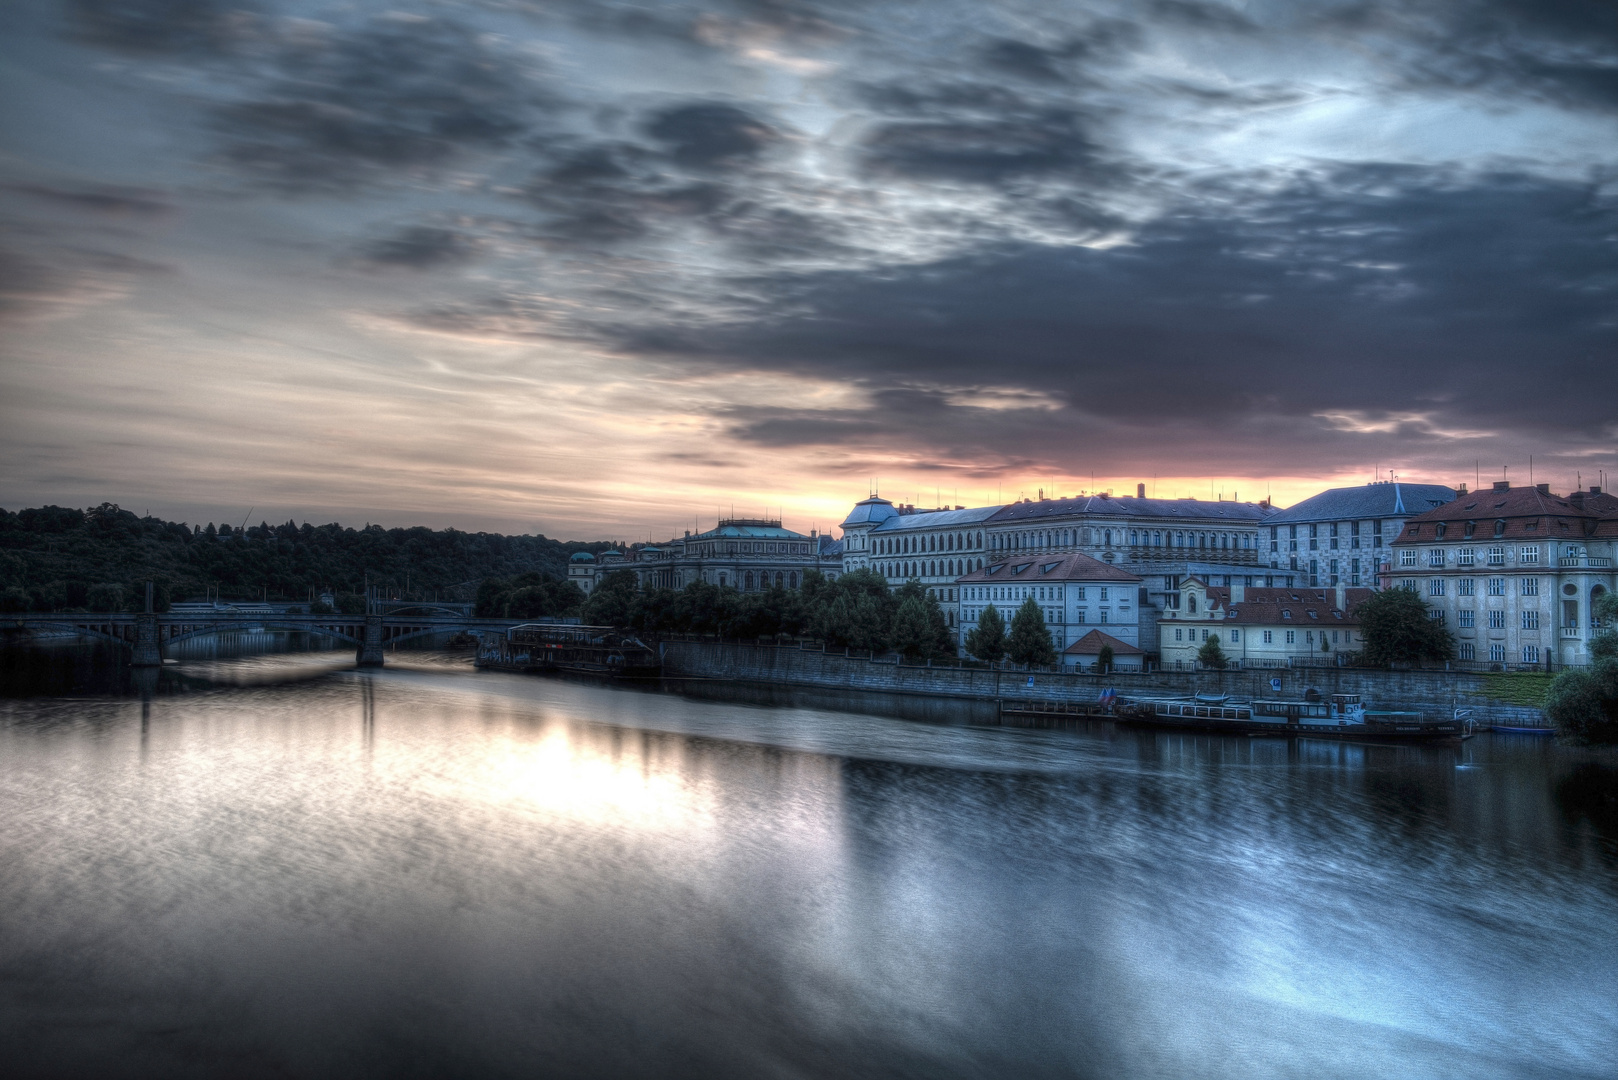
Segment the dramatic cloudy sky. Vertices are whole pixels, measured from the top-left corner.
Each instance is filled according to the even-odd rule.
[[[284,0],[10,0],[0,7],[0,505],[112,502],[194,520],[291,517],[534,529],[565,536],[656,537],[725,514],[781,509],[793,526],[834,523],[875,477],[890,498],[972,504],[1048,487],[1290,499],[1381,470],[1450,483],[1509,474],[1568,486],[1618,465],[1618,5],[1600,0],[1096,0],[803,0],[502,0],[379,4]]]

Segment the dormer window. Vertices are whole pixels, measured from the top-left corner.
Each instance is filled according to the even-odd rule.
[[[1473,537],[1476,526],[1475,520],[1470,520],[1465,523],[1464,530],[1464,534],[1465,538],[1469,539]]]
[[[1447,534],[1447,523],[1438,523],[1435,527],[1435,537],[1442,539]]]
[[[1283,609],[1281,613],[1283,619],[1288,619],[1289,621],[1292,617],[1291,611],[1287,609]]]
[[[1505,533],[1507,526],[1507,521],[1504,519],[1497,519],[1494,528],[1494,534],[1497,538]]]

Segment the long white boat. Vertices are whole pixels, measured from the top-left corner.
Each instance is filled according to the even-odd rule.
[[[1238,700],[1222,695],[1201,695],[1180,699],[1131,699],[1121,704],[1116,711],[1120,721],[1192,730],[1373,741],[1459,741],[1474,734],[1474,723],[1468,710],[1455,709],[1450,717],[1432,718],[1418,712],[1367,710],[1360,695],[1340,694],[1327,697],[1311,692],[1301,700],[1268,699]]]

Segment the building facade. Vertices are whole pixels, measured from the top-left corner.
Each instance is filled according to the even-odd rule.
[[[1080,553],[1061,555],[1028,555],[989,564],[959,578],[961,643],[978,624],[983,611],[992,604],[1008,624],[1025,601],[1032,597],[1041,608],[1058,654],[1096,628],[1131,646],[1139,649],[1141,608],[1138,596],[1142,578],[1118,567]]]
[[[913,505],[895,504],[874,495],[858,503],[842,523],[845,570],[870,569],[882,574],[892,588],[916,579],[935,596],[956,639],[960,642],[960,577],[985,566],[987,543],[985,523],[1003,508],[999,506],[972,508],[958,507],[917,510]]]
[[[1267,503],[1146,498],[1141,484],[1133,498],[1107,494],[1067,499],[1025,500],[1002,507],[986,524],[989,557],[998,560],[1020,555],[1082,554],[1120,568],[1140,578],[1136,598],[1142,649],[1152,651],[1158,642],[1156,626],[1159,614],[1175,610],[1180,602],[1180,585],[1191,575],[1226,587],[1234,582],[1248,586],[1291,583],[1287,574],[1276,575],[1262,565],[1260,544],[1263,526],[1276,511]]]
[[[1305,659],[1311,663],[1338,662],[1342,655],[1358,651],[1362,645],[1355,607],[1374,592],[1371,588],[1338,586],[1333,589],[1229,586],[1213,586],[1194,576],[1183,582],[1179,608],[1161,617],[1157,626],[1160,662],[1165,670],[1196,670],[1198,650],[1216,635],[1225,660],[1245,666],[1284,667]]]
[[[1588,641],[1601,629],[1592,612],[1593,601],[1615,588],[1614,559],[1618,550],[1618,500],[1596,488],[1563,497],[1551,493],[1548,484],[1519,488],[1500,481],[1490,490],[1461,495],[1452,502],[1407,520],[1392,547],[1394,557],[1383,579],[1383,586],[1415,590],[1426,601],[1431,618],[1445,625],[1455,636],[1458,660],[1500,668],[1549,668],[1589,664]]]
[[[1351,587],[1376,587],[1382,566],[1389,556],[1389,546],[1401,533],[1406,519],[1444,505],[1456,498],[1456,491],[1442,485],[1419,485],[1386,480],[1357,487],[1329,489],[1271,516],[1267,521],[1264,560],[1269,569],[1294,571],[1298,584],[1310,588],[1333,587],[1343,583]]]
[[[606,574],[619,570],[632,571],[642,586],[680,589],[699,581],[749,592],[775,587],[799,589],[807,572],[814,569],[834,580],[842,571],[842,543],[814,533],[807,535],[783,528],[780,519],[721,519],[714,529],[658,544],[636,545],[624,552],[608,551],[596,557],[581,551],[570,559],[568,577],[588,594]]]

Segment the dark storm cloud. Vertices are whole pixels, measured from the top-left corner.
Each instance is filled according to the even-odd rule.
[[[837,220],[796,207],[781,189],[792,177],[766,167],[771,152],[787,142],[787,132],[756,113],[725,102],[699,101],[664,106],[646,113],[632,125],[646,142],[561,140],[543,150],[552,159],[524,189],[523,198],[546,214],[539,233],[550,241],[587,244],[622,244],[693,226],[727,242],[730,253],[751,260],[800,257],[836,249],[843,230]]]
[[[863,86],[857,93],[867,103],[890,116],[874,124],[861,141],[860,162],[867,172],[915,180],[995,185],[1020,178],[1063,175],[1072,180],[1089,183],[1116,180],[1119,168],[1098,139],[1099,113],[1074,100],[1030,99],[1006,88],[978,81],[957,81],[920,87],[897,83]]]
[[[150,218],[167,216],[173,209],[173,205],[163,193],[143,188],[109,186],[72,187],[37,184],[6,185],[6,190],[31,197],[70,211],[115,217]]]
[[[1368,166],[1342,169],[1233,210],[1224,197],[1188,205],[1142,230],[1132,244],[1103,251],[1012,242],[924,266],[755,278],[736,287],[761,299],[750,318],[727,323],[603,328],[629,352],[664,352],[704,361],[814,373],[883,390],[912,385],[1015,387],[1070,403],[1074,413],[1153,432],[1167,422],[1222,428],[1254,423],[1259,433],[1316,414],[1342,415],[1347,426],[1413,413],[1427,418],[1405,424],[1408,438],[1455,428],[1540,432],[1553,439],[1598,439],[1612,426],[1618,371],[1618,200],[1592,187],[1506,173],[1466,181],[1419,168]],[[772,444],[836,441],[837,432],[873,419],[857,410],[842,417],[780,414],[737,425],[741,435]],[[1027,410],[975,418],[1007,452],[1032,446]],[[908,427],[904,416],[926,413],[912,400],[906,409],[883,409],[881,422]]]
[[[217,0],[72,0],[67,6],[71,36],[87,43],[132,54],[214,54],[228,52],[249,34],[256,21],[250,4],[221,2]]]
[[[1145,7],[1147,12],[1155,22],[1181,25],[1202,30],[1243,34],[1257,31],[1259,27],[1248,16],[1225,4],[1198,2],[1194,0],[1154,0]]]
[[[661,110],[649,118],[645,126],[646,134],[665,149],[674,162],[687,168],[703,170],[746,163],[757,159],[781,137],[773,128],[746,111],[728,104],[705,102],[675,106]]]
[[[457,230],[431,226],[411,226],[391,236],[375,240],[363,246],[360,253],[360,261],[377,267],[416,270],[426,270],[465,263],[475,257],[482,246],[478,238]]]
[[[365,180],[383,180],[446,164],[462,150],[504,148],[532,128],[548,98],[516,59],[494,49],[469,28],[442,20],[381,17],[358,27],[289,43],[277,56],[277,76],[255,96],[218,107],[215,124],[226,141],[226,159],[255,177],[288,188],[341,187]]]
[[[1485,92],[1505,98],[1530,98],[1565,107],[1606,111],[1618,110],[1618,4],[1584,0],[1449,0],[1439,3],[1414,5],[1383,2],[1354,2],[1329,8],[1324,21],[1328,27],[1369,36],[1398,67],[1401,80],[1411,86],[1460,93]]]

